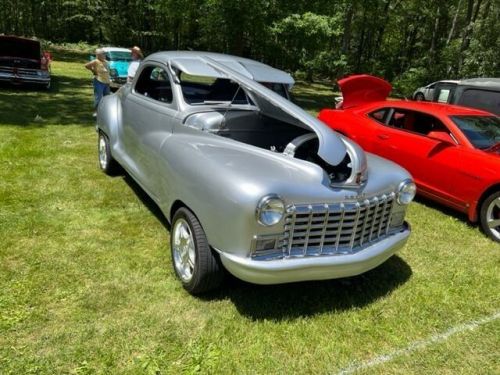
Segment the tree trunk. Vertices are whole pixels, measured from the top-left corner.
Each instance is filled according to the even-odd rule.
[[[470,44],[470,41],[475,21],[479,12],[479,9],[481,5],[482,0],[477,0],[476,7],[474,7],[474,0],[468,0],[467,16],[466,21],[466,26],[463,33],[462,42],[459,55],[458,68],[458,72],[460,73],[462,69],[463,65],[465,52],[468,48]]]
[[[457,22],[462,0],[459,0],[457,6],[450,31],[446,42],[446,45],[450,45],[449,44],[454,36]]]
[[[349,3],[348,7],[344,24],[344,31],[342,43],[342,54],[347,55],[350,49],[351,37],[351,32],[352,20],[356,3],[354,1],[350,3]]]

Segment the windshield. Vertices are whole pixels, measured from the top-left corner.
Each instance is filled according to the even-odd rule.
[[[248,104],[253,105],[253,103],[240,86],[229,79],[204,76],[194,76],[180,71],[179,78],[185,102],[192,105],[203,104],[214,104],[225,103],[240,104],[244,105]],[[261,83],[287,99],[287,93],[285,85],[276,83],[267,83]]]
[[[131,52],[127,52],[123,51],[119,52],[115,51],[112,51],[107,53],[108,60],[113,61],[119,61],[117,60],[124,61],[131,61]]]
[[[500,118],[493,116],[449,116],[452,120],[459,128],[473,145],[477,148],[482,149],[487,149],[500,142]]]

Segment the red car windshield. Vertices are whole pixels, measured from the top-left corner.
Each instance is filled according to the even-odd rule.
[[[451,120],[456,124],[463,133],[474,146],[479,149],[488,149],[494,146],[500,142],[500,118],[493,116],[465,116],[467,115],[460,116],[450,116]]]

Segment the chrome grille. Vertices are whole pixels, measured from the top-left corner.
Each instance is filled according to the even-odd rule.
[[[285,220],[285,232],[281,241],[283,257],[298,257],[355,253],[359,248],[388,234],[392,208],[396,195],[392,193],[358,202],[306,205],[288,205]]]
[[[0,73],[5,74],[13,74],[21,76],[34,76],[34,77],[38,76],[38,70],[34,69],[30,69],[13,67],[0,67]]]

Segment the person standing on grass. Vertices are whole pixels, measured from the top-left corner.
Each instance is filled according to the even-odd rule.
[[[134,46],[131,50],[131,55],[132,61],[129,65],[127,76],[127,82],[130,83],[132,82],[137,70],[140,63],[143,58],[143,55],[141,50],[138,46]]]
[[[89,70],[93,73],[94,77],[93,81],[94,93],[94,110],[93,117],[96,117],[97,109],[99,103],[103,97],[110,94],[110,80],[109,65],[106,59],[105,53],[103,49],[99,48],[95,50],[96,58],[85,65],[85,68]]]

